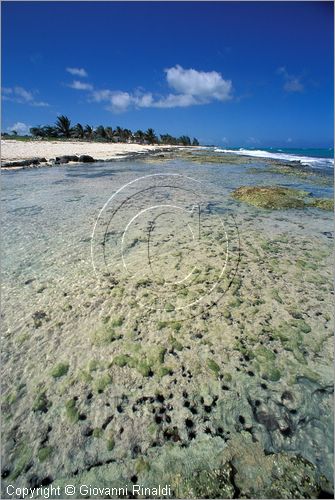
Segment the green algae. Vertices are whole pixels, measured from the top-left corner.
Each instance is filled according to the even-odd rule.
[[[66,415],[68,419],[71,423],[76,423],[79,419],[79,412],[77,408],[76,407],[76,401],[73,399],[71,399],[66,402],[65,407]]]
[[[136,370],[144,377],[149,377],[153,372],[151,368],[151,363],[146,360],[138,360],[136,363]]]
[[[20,346],[29,339],[29,335],[28,333],[24,333],[19,336],[18,336],[16,340],[19,346]]]
[[[108,373],[106,373],[94,379],[93,385],[95,389],[98,393],[100,393],[104,392],[107,387],[112,383],[112,378],[110,374]]]
[[[259,208],[276,210],[293,208],[296,209],[302,209],[308,207],[318,208],[324,210],[333,210],[334,206],[333,200],[324,198],[312,198],[307,191],[277,186],[241,186],[233,191],[232,197],[239,201],[241,201]]]
[[[38,393],[33,402],[33,403],[32,407],[33,411],[39,411],[43,412],[47,411],[47,410],[50,405],[47,398],[46,393],[45,391],[42,391]]]
[[[157,329],[160,330],[164,329],[165,328],[171,328],[173,331],[178,332],[182,327],[182,326],[181,322],[177,321],[159,321],[157,324]]]
[[[218,364],[212,359],[208,359],[207,361],[207,365],[210,370],[211,370],[217,377],[220,372],[220,368]]]
[[[279,294],[278,290],[274,289],[273,289],[271,293],[272,293],[272,296],[278,303],[283,304],[283,300]]]
[[[99,360],[93,359],[89,361],[88,366],[88,370],[89,372],[93,372],[98,370],[102,368],[104,368],[104,363]]]
[[[50,446],[46,447],[43,447],[38,450],[37,456],[39,461],[42,462],[46,461],[50,456],[52,454],[53,448]]]
[[[140,458],[136,460],[135,467],[136,473],[138,474],[142,474],[149,471],[150,470],[150,466],[149,462],[142,457],[140,457]]]
[[[115,447],[115,441],[113,433],[110,433],[110,434],[107,440],[107,449],[108,451],[112,451]]]
[[[255,358],[255,366],[259,372],[262,378],[270,381],[275,382],[279,381],[281,377],[281,373],[275,363],[276,359],[275,353],[269,349],[263,346],[259,346],[253,350]]]
[[[289,188],[285,188],[277,186],[242,186],[234,190],[232,196],[237,200],[245,202],[258,208],[273,209],[298,208],[304,208],[306,204],[304,200],[308,194],[306,191]]]
[[[127,366],[132,366],[133,362],[132,358],[128,355],[126,354],[122,354],[115,357],[114,356],[113,362],[116,366],[121,367]]]
[[[173,304],[169,303],[168,302],[165,306],[166,313],[167,312],[171,312],[175,310],[175,306]]]
[[[122,317],[118,317],[120,318],[116,318],[111,321],[111,327],[118,327],[122,326],[123,322],[124,324],[124,318]]]
[[[103,434],[103,430],[100,428],[94,428],[92,434],[94,438],[101,438]]]
[[[51,372],[50,371],[52,377],[57,378],[59,378],[67,374],[67,373],[69,369],[69,363],[65,362],[61,362],[54,367]]]
[[[332,211],[334,210],[334,202],[332,199],[322,198],[314,198],[313,201],[310,202],[310,206],[321,209],[321,210]]]
[[[126,366],[136,370],[144,377],[151,377],[155,372],[160,378],[172,372],[170,368],[162,366],[164,364],[164,360],[167,349],[162,346],[153,345],[148,349],[143,349],[138,345],[129,345],[129,350],[133,351],[132,355],[125,353],[117,355],[113,358],[112,364],[121,368]],[[175,338],[173,344],[175,348],[180,347]]]
[[[91,336],[91,340],[92,344],[98,346],[102,346],[107,345],[121,337],[120,335],[116,334],[114,327],[109,323],[108,324],[104,324],[94,332],[93,332]]]
[[[31,448],[30,449],[26,443],[21,443],[17,448],[15,451],[15,462],[14,469],[10,476],[11,480],[16,480],[24,471],[25,469],[28,465],[33,455]]]
[[[163,378],[164,376],[171,375],[173,372],[172,368],[164,366],[163,366],[159,368],[157,374],[159,378]]]
[[[83,369],[79,371],[78,380],[79,380],[85,383],[85,384],[89,384],[93,379],[93,378],[90,372],[86,370]]]
[[[183,350],[183,346],[175,337],[171,335],[169,338],[169,343],[173,349],[174,350],[181,351]]]

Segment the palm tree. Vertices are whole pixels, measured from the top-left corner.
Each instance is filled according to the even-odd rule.
[[[107,140],[111,141],[113,140],[114,132],[112,128],[113,127],[106,127],[105,130],[105,132]]]
[[[125,140],[126,141],[131,139],[133,135],[131,130],[129,129],[124,129],[123,132],[123,140]]]
[[[40,126],[32,127],[30,128],[30,132],[32,136],[37,137],[43,137],[44,135],[43,128],[39,125]]]
[[[187,136],[182,136],[178,139],[179,143],[180,143],[185,146],[191,145],[191,141],[189,137]]]
[[[95,136],[100,139],[105,139],[106,137],[106,135],[105,128],[101,125],[97,127],[95,131]]]
[[[195,138],[193,138],[193,140],[192,145],[195,146],[199,146],[199,141]]]
[[[165,144],[173,145],[177,143],[177,139],[169,134],[162,134],[160,135],[161,141],[164,145]]]
[[[116,137],[121,141],[123,141],[123,133],[124,133],[123,129],[119,126],[117,126],[115,130],[115,137]]]
[[[43,137],[56,137],[58,136],[58,132],[56,128],[57,127],[49,126],[51,125],[47,125],[42,127]]]
[[[84,131],[85,137],[90,140],[93,138],[93,129],[90,125],[86,125]]]
[[[72,133],[73,137],[83,139],[85,134],[83,126],[79,123],[78,122],[72,130]]]
[[[145,137],[145,133],[141,130],[137,130],[134,135],[134,137],[136,141],[137,142],[141,144],[142,143],[143,143]]]
[[[153,129],[151,128],[150,128],[146,131],[145,135],[145,139],[150,143],[148,144],[155,144],[153,143],[158,142],[158,140]]]
[[[71,134],[71,122],[69,118],[63,115],[59,115],[57,119],[56,124],[56,128],[60,135],[64,137],[69,138]]]

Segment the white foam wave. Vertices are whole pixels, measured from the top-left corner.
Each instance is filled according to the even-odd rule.
[[[301,164],[316,168],[329,168],[334,167],[334,159],[328,158],[323,158],[303,156],[286,153],[276,152],[270,152],[263,150],[250,150],[242,148],[238,150],[226,149],[215,148],[215,152],[229,153],[234,154],[262,158],[266,158],[277,159],[287,161],[299,161]]]

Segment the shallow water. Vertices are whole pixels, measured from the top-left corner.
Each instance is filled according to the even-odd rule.
[[[112,460],[120,470],[125,462],[130,472],[134,460],[164,449],[176,434],[174,446],[191,446],[211,436],[228,448],[232,435],[247,432],[268,453],[287,452],[311,461],[330,480],[332,476],[332,319],[332,287],[331,254],[333,231],[332,214],[318,209],[265,211],[237,202],[229,194],[240,185],[264,185],[275,184],[307,190],[317,197],[332,197],[332,187],[296,177],[269,173],[263,161],[245,165],[202,165],[177,159],[164,162],[117,162],[4,172],[2,179],[3,281],[3,392],[4,396],[3,461],[7,476],[26,486],[34,474],[56,481]],[[170,417],[165,423],[153,416],[151,399],[159,392],[170,401]],[[51,376],[52,368],[60,362],[68,363],[68,372],[62,377]],[[74,397],[79,417],[72,420],[65,402]],[[52,451],[43,463],[36,457],[46,442]],[[40,412],[33,404],[42,392],[49,402]],[[95,439],[87,429],[102,429],[102,437]],[[127,356],[125,364],[112,362],[120,355]],[[22,448],[29,457],[20,469]],[[259,174],[250,171],[250,167],[263,171]],[[137,403],[144,395],[149,401]],[[107,381],[99,391],[102,378]],[[151,368],[143,367],[143,359]],[[187,416],[193,423],[184,423]]]

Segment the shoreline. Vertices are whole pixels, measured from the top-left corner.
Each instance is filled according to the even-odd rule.
[[[25,142],[16,140],[1,140],[1,161],[3,170],[16,170],[26,168],[36,168],[66,164],[86,163],[127,160],[149,156],[181,149],[188,149],[189,147],[174,145],[150,145],[119,143],[78,142],[42,141],[29,141]]]

